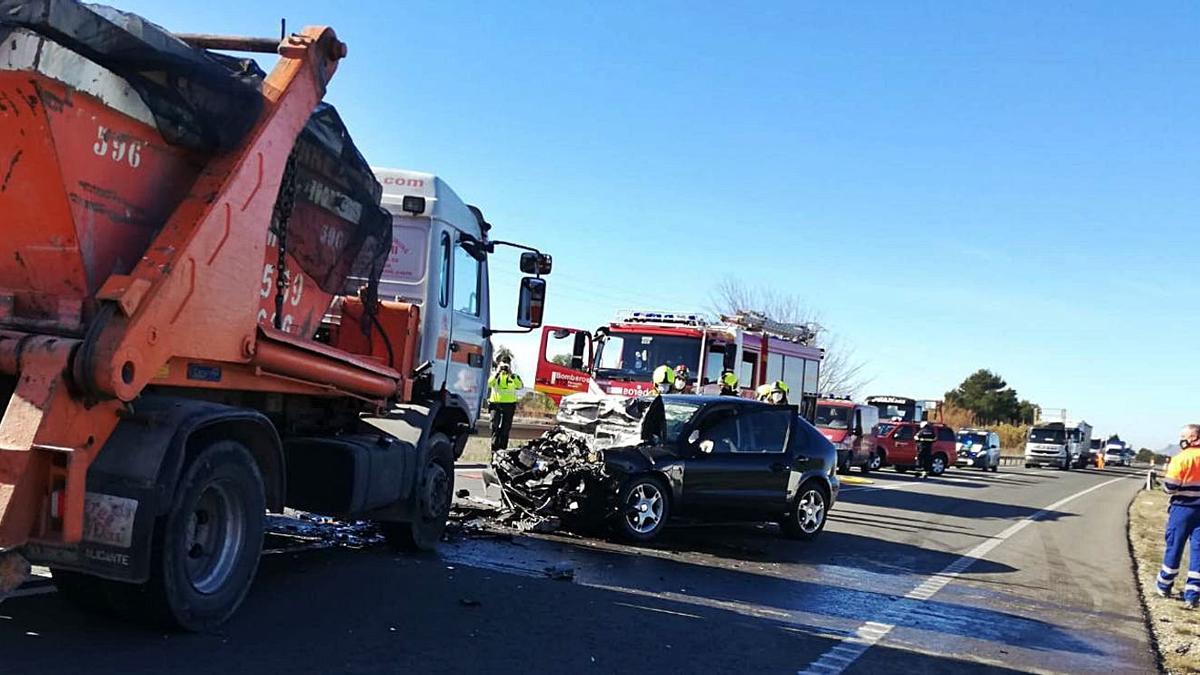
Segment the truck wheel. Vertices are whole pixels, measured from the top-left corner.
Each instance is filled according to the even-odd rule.
[[[129,609],[191,631],[209,631],[228,619],[246,596],[257,570],[263,542],[265,505],[263,480],[254,459],[243,444],[231,440],[214,443],[195,455],[185,467],[178,484],[170,511],[157,522],[151,564],[151,575],[142,594],[122,593],[124,601],[134,600]],[[128,585],[129,591],[138,590],[138,586]]]
[[[837,468],[837,473],[840,475],[844,475],[848,474],[851,466],[850,459],[850,454],[847,452],[844,458],[839,458],[839,462]]]
[[[670,515],[670,501],[666,487],[655,477],[644,475],[634,477],[625,483],[618,493],[618,512],[615,519],[615,527],[618,535],[624,539],[639,542],[649,542],[661,533]]]
[[[381,529],[388,544],[397,549],[412,552],[434,550],[444,533],[452,502],[454,490],[454,475],[453,442],[441,432],[430,435],[428,461],[417,488],[417,511],[414,522],[381,522]]]
[[[820,534],[826,523],[829,506],[829,495],[825,487],[818,480],[810,480],[802,485],[787,517],[779,523],[783,531],[789,537],[802,540],[813,540]]]
[[[932,458],[930,462],[930,474],[934,476],[940,476],[945,473],[947,465],[947,459],[945,455],[941,453],[937,453]]]
[[[1070,470],[1070,462],[1069,458],[1062,461],[1059,466],[1060,470],[1066,471]]]

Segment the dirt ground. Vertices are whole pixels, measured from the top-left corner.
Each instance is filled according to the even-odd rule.
[[[1161,490],[1140,492],[1132,501],[1129,512],[1129,533],[1137,568],[1137,576],[1161,656],[1164,669],[1170,674],[1200,673],[1200,610],[1185,610],[1179,597],[1186,574],[1187,564],[1186,556],[1181,567],[1182,571],[1175,587],[1176,597],[1169,599],[1161,598],[1154,593],[1154,581],[1161,565],[1163,549],[1163,530],[1166,519],[1168,498]]]

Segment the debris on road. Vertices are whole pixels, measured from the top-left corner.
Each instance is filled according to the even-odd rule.
[[[330,517],[289,509],[283,514],[268,514],[266,518],[267,535],[280,540],[278,550],[289,551],[340,547],[352,549],[361,549],[382,543],[384,538],[375,522],[362,520],[343,521]]]
[[[575,575],[574,566],[566,562],[561,562],[554,565],[549,566],[544,569],[545,574],[551,579],[558,580],[573,580]]]

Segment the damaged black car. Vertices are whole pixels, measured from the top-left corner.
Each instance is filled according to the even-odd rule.
[[[555,428],[524,446],[501,451],[495,454],[489,480],[499,485],[503,504],[513,515],[538,528],[607,526],[624,539],[643,542],[657,538],[672,517],[778,522],[785,534],[808,541],[821,533],[838,491],[835,447],[798,414],[797,408],[730,397],[679,395],[634,399],[606,396],[575,395],[564,399]]]

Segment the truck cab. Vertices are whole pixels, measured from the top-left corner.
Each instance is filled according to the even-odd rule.
[[[492,348],[487,337],[491,322],[487,257],[475,245],[485,240],[490,227],[479,209],[466,205],[442,179],[428,173],[395,169],[372,168],[383,189],[382,206],[392,215],[392,247],[380,279],[379,294],[382,301],[409,303],[420,307],[420,332],[424,337],[417,356],[418,363],[429,363],[432,389],[445,391],[463,406],[472,427],[478,418],[484,399]]]

